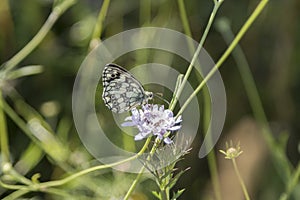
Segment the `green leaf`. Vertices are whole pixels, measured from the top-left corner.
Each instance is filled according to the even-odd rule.
[[[180,195],[181,197],[182,193],[186,190],[184,189],[180,189],[182,190],[178,190],[176,193],[174,192],[172,197],[171,200],[176,200]]]
[[[161,195],[157,192],[156,191],[152,191],[152,193],[156,198],[161,199]]]

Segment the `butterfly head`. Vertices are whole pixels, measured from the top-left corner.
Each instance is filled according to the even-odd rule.
[[[153,93],[148,91],[145,91],[145,94],[144,103],[146,103],[150,100],[153,99]]]

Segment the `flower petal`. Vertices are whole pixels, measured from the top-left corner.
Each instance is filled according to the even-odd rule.
[[[144,139],[143,135],[139,133],[140,134],[135,135],[134,141],[135,140],[140,140]]]
[[[164,141],[166,144],[170,144],[174,142],[169,138],[167,136],[165,139],[164,137]]]
[[[175,123],[179,123],[182,122],[182,116],[181,115],[176,119]]]
[[[124,127],[132,126],[136,126],[137,124],[131,121],[129,122],[125,122],[120,125]]]
[[[132,120],[132,116],[129,116],[125,118],[124,121],[127,121]]]
[[[168,130],[175,131],[180,129],[181,127],[181,125],[177,125],[179,126],[174,126],[169,128]]]
[[[133,126],[139,129],[139,133],[135,136],[135,140],[142,140],[150,135],[154,135],[163,140],[167,144],[172,143],[172,140],[165,136],[168,131],[175,131],[180,129],[181,127],[180,123],[182,120],[181,116],[175,118],[171,110],[165,109],[163,105],[153,104],[146,104],[142,105],[142,109],[133,108],[131,111],[131,117],[126,117],[124,122],[121,126]]]

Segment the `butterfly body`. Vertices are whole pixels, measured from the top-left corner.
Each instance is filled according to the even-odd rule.
[[[103,92],[102,97],[106,106],[112,111],[115,112],[120,113],[131,110],[131,109],[140,105],[145,104],[154,96],[152,92],[145,91],[140,82],[136,79],[135,79],[133,75],[125,69],[115,64],[110,63],[106,65],[103,71],[102,76],[103,88]]]

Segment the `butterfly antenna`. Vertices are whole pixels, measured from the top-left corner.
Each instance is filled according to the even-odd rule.
[[[167,100],[162,97],[162,93],[154,93],[154,96],[163,101],[169,105],[170,104]]]

